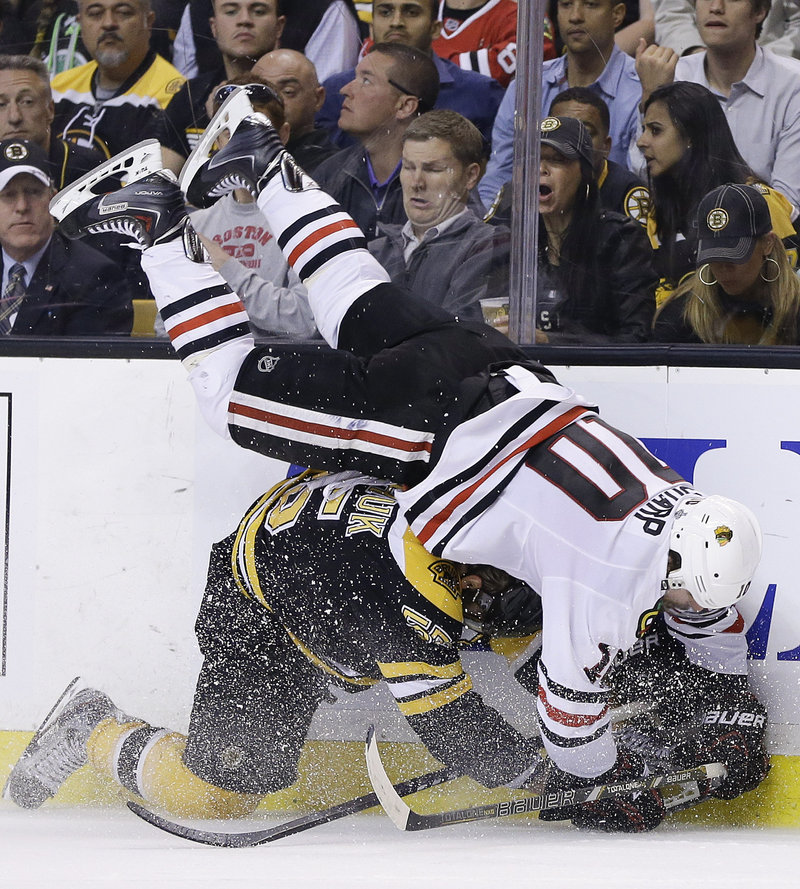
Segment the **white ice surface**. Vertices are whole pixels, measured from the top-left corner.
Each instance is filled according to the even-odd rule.
[[[157,889],[225,889],[229,887],[292,889],[460,889],[466,887],[509,889],[686,889],[691,886],[706,889],[793,889],[800,886],[800,832],[793,830],[718,830],[685,825],[665,826],[644,836],[590,835],[562,825],[515,821],[460,825],[417,834],[398,832],[384,816],[362,815],[319,827],[299,835],[256,848],[224,849],[202,846],[164,834],[123,810],[44,808],[34,812],[23,812],[4,802],[0,804],[0,886],[4,889],[81,889],[85,887]]]

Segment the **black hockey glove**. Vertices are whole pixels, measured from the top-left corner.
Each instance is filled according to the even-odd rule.
[[[616,832],[635,833],[653,830],[658,826],[666,815],[666,811],[661,794],[655,788],[635,795],[616,797],[584,804],[578,807],[571,819],[573,825],[579,828],[607,832]]]
[[[648,791],[637,794],[622,796],[601,801],[547,811],[540,812],[539,819],[545,821],[571,820],[574,825],[580,828],[600,830],[608,832],[640,832],[654,829],[660,824],[666,812],[660,794],[656,791]],[[544,792],[634,780],[644,777],[649,773],[644,760],[634,752],[620,750],[614,767],[596,778],[582,779],[554,768],[548,778]]]
[[[764,737],[767,721],[766,710],[753,695],[749,694],[744,698],[707,711],[699,716],[702,726],[697,736],[688,742],[680,757],[689,764],[699,764],[711,762],[722,762],[727,766],[728,774],[724,782],[712,792],[713,796],[728,800],[756,788],[766,776],[770,767],[769,758],[764,746]]]

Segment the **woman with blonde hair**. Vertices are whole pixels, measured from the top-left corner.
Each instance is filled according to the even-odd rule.
[[[716,344],[798,345],[798,318],[800,314],[800,281],[792,268],[784,245],[773,231],[768,204],[758,186],[729,183],[712,190],[700,202],[697,213],[698,240],[696,272],[678,287],[659,308],[654,324],[653,339],[659,342],[698,342]]]

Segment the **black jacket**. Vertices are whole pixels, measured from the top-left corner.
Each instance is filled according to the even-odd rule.
[[[111,334],[130,334],[133,320],[132,306],[127,282],[122,270],[95,249],[81,242],[67,240],[56,230],[27,288],[27,295],[19,310],[11,334],[16,335],[50,336],[55,335],[78,336],[93,336]]]
[[[655,308],[655,289],[657,281],[652,251],[643,227],[638,223],[619,214],[603,210],[598,217],[595,237],[589,246],[590,252],[580,259],[592,268],[589,284],[581,294],[567,297],[559,291],[555,270],[540,259],[536,311],[538,328],[546,332],[550,343],[634,343],[649,340]]]
[[[361,144],[338,152],[320,165],[313,177],[323,190],[329,194],[352,216],[363,232],[368,242],[378,236],[378,224],[404,224],[407,218],[404,208],[399,175],[395,174],[391,179],[382,202],[379,207],[372,190],[368,173],[366,152]]]

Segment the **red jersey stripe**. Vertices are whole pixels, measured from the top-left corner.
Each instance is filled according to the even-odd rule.
[[[331,234],[351,228],[358,229],[358,225],[351,219],[343,219],[321,228],[315,231],[298,244],[292,251],[288,257],[288,262],[294,267],[302,254],[321,240]]]
[[[209,323],[231,315],[243,313],[245,311],[242,303],[238,299],[233,303],[217,307],[178,324],[167,329],[172,340],[186,333],[197,329]]]
[[[231,413],[284,428],[291,429],[338,440],[359,440],[380,445],[400,451],[411,453],[425,452],[431,453],[431,441],[409,441],[362,429],[344,429],[334,426],[305,421],[249,406],[231,402],[229,408]]]
[[[569,424],[586,412],[586,406],[579,406],[573,408],[553,421],[529,439],[524,442],[502,460],[495,464],[483,475],[453,498],[448,505],[438,512],[436,516],[428,521],[424,527],[416,536],[424,544],[432,537],[442,524],[448,520],[456,509],[466,500],[495,472],[508,461],[554,434],[560,429]]]

